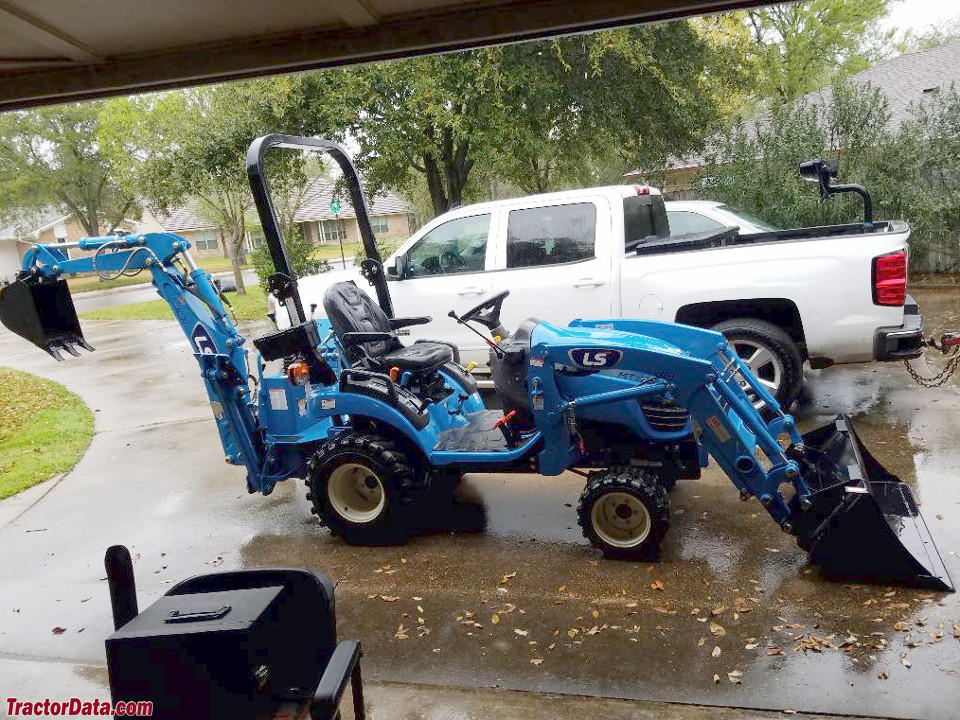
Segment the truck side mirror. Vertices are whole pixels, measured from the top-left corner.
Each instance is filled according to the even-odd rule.
[[[406,254],[401,254],[396,257],[393,265],[388,265],[386,268],[386,272],[388,276],[398,279],[403,279],[406,274]]]

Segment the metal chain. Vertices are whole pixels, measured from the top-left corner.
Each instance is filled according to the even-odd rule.
[[[913,368],[908,360],[904,360],[905,367],[913,379],[921,386],[927,388],[933,388],[941,386],[947,382],[960,365],[960,351],[955,351],[946,366],[935,376],[931,378],[927,378],[920,375]]]

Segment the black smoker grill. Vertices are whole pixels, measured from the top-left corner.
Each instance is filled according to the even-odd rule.
[[[322,719],[339,717],[339,702],[350,679],[357,720],[364,718],[358,641],[337,642],[333,588],[327,577],[298,569],[270,569],[228,572],[198,576],[180,583],[138,615],[132,565],[127,548],[118,545],[107,550],[106,560],[116,631],[105,641],[112,701],[152,701],[154,718],[188,720],[272,718],[278,716]]]

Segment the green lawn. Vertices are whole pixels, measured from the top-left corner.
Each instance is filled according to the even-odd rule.
[[[67,280],[71,293],[81,293],[89,291],[110,289],[139,284],[147,283],[151,281],[149,272],[145,271],[133,277],[122,276],[116,279],[105,281],[101,280],[98,275],[94,273],[76,276]],[[197,265],[212,273],[232,271],[232,261],[228,258],[218,257],[196,258]],[[248,268],[248,265],[243,265],[242,268]]]
[[[23,372],[0,367],[0,387],[4,388],[0,396],[0,499],[11,496],[57,474],[71,470],[88,446],[94,431],[93,414],[80,398],[59,384]]]
[[[95,320],[173,320],[174,316],[165,300],[159,299],[150,301],[109,307],[84,313],[79,316],[84,319]],[[260,320],[266,318],[266,297],[264,291],[258,286],[247,286],[245,295],[238,295],[232,292],[226,295],[240,320]]]
[[[320,259],[326,259],[332,263],[335,260],[339,261],[341,258],[340,244],[331,244],[323,246],[317,246],[313,253],[314,257]],[[358,250],[361,246],[360,243],[343,243],[343,257],[348,258],[352,257]],[[350,266],[349,260],[347,265]]]

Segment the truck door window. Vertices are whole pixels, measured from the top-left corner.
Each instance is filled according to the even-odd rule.
[[[725,226],[721,223],[694,212],[674,210],[668,210],[667,214],[668,218],[671,236],[675,236],[717,230]]]
[[[484,214],[451,220],[436,227],[421,238],[406,254],[407,259],[405,277],[413,277],[461,273],[482,272],[485,268],[485,261],[490,222],[490,214]]]
[[[509,212],[507,239],[507,268],[514,268],[569,263],[593,258],[595,254],[597,212],[594,203],[576,203],[518,210]]]

